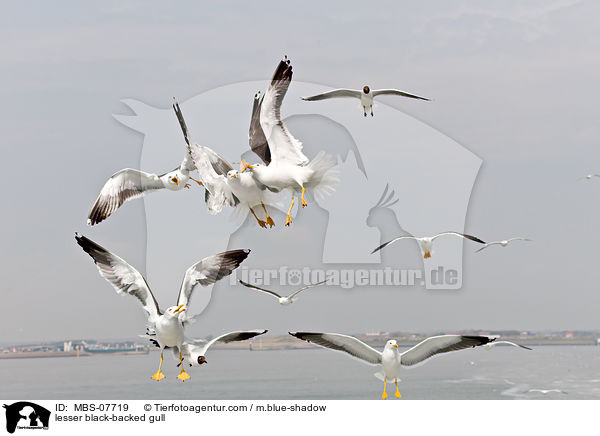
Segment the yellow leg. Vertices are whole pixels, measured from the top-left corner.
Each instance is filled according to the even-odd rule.
[[[429,252],[425,252],[424,255],[424,259],[430,258],[431,257],[431,253]]]
[[[163,361],[163,352],[161,351],[159,368],[158,370],[151,378],[155,380],[159,381],[165,377],[161,370],[162,365]]]
[[[273,227],[275,224],[271,217],[269,215],[264,204],[264,203],[261,202],[262,207],[266,215],[266,224],[267,224],[271,227]]]
[[[249,208],[253,216],[254,216],[260,227],[265,228],[266,228],[266,224],[265,221],[259,219],[255,213],[252,208]]]
[[[386,399],[388,396],[386,391],[386,387],[387,383],[385,377],[384,379],[384,391],[383,389],[382,399]]]
[[[190,177],[190,179],[194,181],[201,186],[204,186],[202,181],[194,179],[195,178]]]
[[[401,394],[399,392],[398,388],[397,379],[395,379],[395,383],[396,387],[395,397],[400,398],[401,398]]]
[[[305,193],[305,189],[303,186],[302,188],[301,203],[303,208],[307,206],[307,204],[304,198]]]
[[[295,202],[294,198],[292,196],[292,199],[290,207],[288,211],[286,219],[285,226],[289,226],[292,222],[291,217],[291,212]]]
[[[184,365],[182,357],[181,352],[179,354],[181,369],[181,371],[177,378],[183,381],[188,380],[191,378],[185,371],[184,369]]]

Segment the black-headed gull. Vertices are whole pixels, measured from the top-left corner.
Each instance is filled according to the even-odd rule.
[[[411,348],[401,353],[399,352],[396,340],[387,340],[382,353],[354,337],[333,333],[289,332],[289,334],[300,339],[323,347],[345,352],[370,364],[382,366],[382,371],[376,372],[375,376],[384,382],[383,399],[387,398],[386,386],[388,381],[394,380],[396,387],[395,397],[400,398],[397,382],[400,366],[412,366],[438,354],[470,348],[493,342],[495,338],[484,336],[445,335],[429,337]]]
[[[334,98],[355,98],[360,99],[365,118],[367,115],[367,110],[370,111],[371,116],[373,116],[373,101],[375,96],[382,95],[397,95],[410,98],[428,101],[430,101],[430,99],[411,94],[397,89],[385,89],[373,90],[368,86],[365,85],[362,90],[346,89],[338,89],[315,95],[301,98],[306,101],[316,101]]]
[[[187,319],[186,313],[194,287],[198,284],[205,286],[213,284],[224,277],[229,275],[235,269],[248,257],[250,250],[244,249],[232,250],[204,258],[187,269],[179,293],[176,305],[168,307],[163,314],[143,275],[121,258],[105,249],[89,239],[76,233],[75,237],[77,242],[93,259],[101,276],[107,280],[120,295],[128,294],[138,298],[147,314],[148,334],[161,350],[159,369],[151,378],[158,381],[165,377],[161,370],[163,361],[163,353],[165,348],[172,348],[174,353],[179,355],[180,364],[183,358],[182,353],[182,346],[185,341],[184,332],[184,323]],[[191,377],[185,372],[182,365],[181,371],[177,378],[183,381],[187,380]]]

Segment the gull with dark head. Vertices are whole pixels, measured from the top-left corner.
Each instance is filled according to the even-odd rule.
[[[196,285],[207,286],[214,283],[227,276],[243,262],[250,253],[249,249],[232,250],[204,258],[190,267],[185,273],[176,304],[162,312],[144,277],[133,267],[121,258],[105,249],[89,239],[76,233],[75,238],[84,251],[90,255],[95,263],[101,276],[107,280],[120,295],[128,294],[137,298],[141,303],[147,315],[147,335],[161,350],[159,369],[151,378],[158,381],[165,377],[161,370],[163,361],[163,353],[165,348],[172,348],[181,363],[184,357],[186,340],[184,333],[184,323],[188,320],[186,312],[194,289]],[[177,378],[184,381],[190,378],[182,366],[181,371]]]
[[[373,90],[368,86],[365,85],[362,90],[346,89],[336,89],[323,93],[307,97],[303,97],[302,100],[309,101],[316,101],[334,98],[355,98],[359,99],[363,108],[363,112],[365,117],[367,116],[367,111],[370,111],[371,116],[373,116],[373,105],[374,97],[381,95],[396,95],[421,100],[430,101],[430,99],[411,94],[397,89],[385,89]]]
[[[347,353],[354,357],[373,365],[381,365],[382,369],[374,375],[385,383],[381,399],[386,399],[388,395],[386,391],[387,381],[394,381],[396,387],[395,396],[401,398],[397,384],[400,366],[406,367],[415,365],[439,354],[471,348],[492,342],[496,339],[482,336],[446,335],[429,337],[411,348],[401,353],[398,348],[397,341],[391,340],[387,341],[382,352],[378,351],[355,337],[333,333],[295,332],[289,332],[289,334],[299,339],[327,348]]]
[[[425,237],[403,236],[393,239],[385,243],[374,249],[371,253],[372,254],[378,251],[395,242],[406,239],[411,239],[417,241],[423,253],[423,257],[426,259],[431,257],[432,249],[434,240],[442,236],[449,235],[453,235],[476,242],[481,244],[485,244],[485,241],[471,235],[454,232],[445,232],[429,237]]]
[[[241,165],[242,173],[249,169],[256,182],[274,192],[285,190],[292,190],[291,204],[287,214],[285,225],[289,226],[291,222],[291,212],[295,203],[294,196],[300,196],[301,207],[306,207],[305,193],[307,189],[312,189],[317,197],[321,197],[332,192],[338,180],[337,175],[333,170],[337,163],[332,157],[320,151],[311,162],[302,151],[302,143],[291,134],[281,119],[281,105],[292,79],[292,66],[286,56],[278,65],[265,94],[261,97],[259,92],[255,97],[250,129],[250,147],[261,159],[264,163],[252,165],[243,160]]]
[[[283,296],[273,291],[256,286],[240,280],[239,281],[242,285],[247,287],[253,289],[269,294],[277,298],[280,305],[286,306],[291,304],[296,301],[296,296],[301,292],[307,289],[325,284],[327,280],[322,281],[302,287],[287,296]]]

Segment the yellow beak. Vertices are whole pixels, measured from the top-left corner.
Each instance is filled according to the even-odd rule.
[[[172,179],[173,183],[174,183],[178,186],[179,186],[179,182],[177,178],[174,178]]]
[[[234,172],[232,175],[233,178],[237,178],[237,176]]]
[[[182,304],[177,307],[177,309],[172,313],[176,314],[186,311],[187,309],[183,307],[185,305],[183,304]]]
[[[396,344],[393,345],[394,348],[398,348],[398,345]]]

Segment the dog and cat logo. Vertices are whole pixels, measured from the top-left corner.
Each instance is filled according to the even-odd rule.
[[[31,402],[21,401],[9,405],[5,404],[2,406],[5,408],[6,420],[6,429],[10,434],[14,433],[16,429],[42,429],[47,430],[49,425],[50,416],[51,412],[46,408]]]

